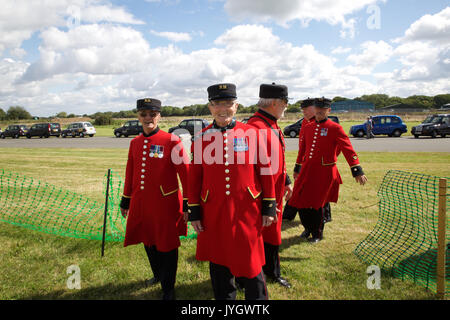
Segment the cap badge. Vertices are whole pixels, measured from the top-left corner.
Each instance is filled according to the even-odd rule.
[[[225,84],[221,85],[219,85],[219,89],[224,90],[228,89],[227,88],[227,85]]]

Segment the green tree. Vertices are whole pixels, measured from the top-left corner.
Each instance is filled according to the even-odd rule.
[[[289,113],[296,113],[301,112],[301,107],[299,105],[295,104],[291,105],[290,104],[287,108],[286,112]]]
[[[6,119],[11,120],[21,120],[32,119],[32,117],[30,113],[24,108],[20,106],[11,106],[8,110],[6,114]]]
[[[450,103],[450,94],[442,94],[434,96],[433,101],[433,108],[439,108],[444,105]]]
[[[0,121],[4,120],[6,119],[6,115],[5,111],[1,108],[0,109]]]
[[[59,118],[67,118],[67,113],[65,112],[60,112],[56,114],[56,117]]]
[[[350,99],[343,97],[337,96],[333,98],[332,101],[333,102],[345,101],[350,100]]]
[[[385,101],[385,105],[383,106],[389,106],[397,104],[406,103],[404,98],[399,97],[388,97]]]
[[[428,109],[432,108],[433,104],[433,97],[426,96],[422,95],[414,95],[404,99],[404,103],[410,105],[414,107],[419,107],[424,109]]]
[[[111,115],[107,114],[100,114],[95,118],[94,125],[111,125],[113,121]]]
[[[371,95],[364,95],[360,97],[353,99],[356,100],[361,101],[365,101],[373,103],[376,109],[379,108],[381,108],[390,105],[389,101],[388,103],[389,97],[389,96],[385,94],[373,94]]]

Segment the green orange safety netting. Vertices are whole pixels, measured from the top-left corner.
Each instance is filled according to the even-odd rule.
[[[84,239],[102,240],[105,209],[105,201],[101,202],[95,201],[85,196],[39,180],[0,169],[0,221],[42,232],[58,235]],[[105,241],[124,241],[126,219],[122,217],[119,206],[123,189],[123,180],[117,173],[111,170],[109,185],[108,208]],[[188,223],[188,236],[180,238],[196,238],[196,234],[191,225]],[[107,173],[105,177],[103,198],[106,198]]]
[[[439,177],[399,171],[388,171],[384,178],[377,195],[379,199],[379,216],[377,224],[373,230],[356,248],[354,252],[358,258],[368,264],[378,266],[382,270],[398,278],[411,280],[435,293],[437,289],[436,282],[437,249],[438,229]],[[450,277],[450,259],[449,244],[450,240],[449,223],[449,198],[447,193],[446,206],[447,210],[446,233],[446,269],[445,273],[446,293],[448,292]]]

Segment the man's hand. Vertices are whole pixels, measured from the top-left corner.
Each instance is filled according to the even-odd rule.
[[[262,225],[263,227],[267,227],[271,225],[274,221],[275,222],[276,217],[267,216],[263,216],[262,219]]]
[[[294,182],[296,180],[299,175],[299,173],[295,172],[293,174]]]
[[[293,193],[293,189],[292,184],[289,184],[291,185],[285,186],[285,200],[287,201],[291,198]]]
[[[364,175],[359,176],[355,177],[356,182],[360,184],[361,185],[365,185],[365,184],[368,180],[366,176]]]
[[[197,233],[199,233],[203,231],[204,231],[204,229],[202,225],[200,220],[195,220],[197,221],[191,221],[191,224],[194,229]]]
[[[183,218],[185,223],[189,222],[188,221],[188,216],[189,218],[188,212],[183,212]]]
[[[262,219],[262,223],[263,227],[267,227],[274,223],[278,222],[278,212],[280,212],[280,210],[278,208],[276,209],[277,213],[274,217],[270,216],[263,216]]]
[[[129,209],[125,209],[121,208],[121,213],[124,218],[126,218],[128,214]]]

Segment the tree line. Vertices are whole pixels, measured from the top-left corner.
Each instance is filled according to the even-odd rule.
[[[399,104],[404,104],[419,109],[437,109],[446,104],[450,103],[450,94],[442,94],[434,96],[416,95],[405,98],[397,97],[391,97],[385,94],[373,94],[371,95],[365,95],[352,99],[338,96],[333,98],[333,102],[349,100],[353,100],[364,101],[373,103],[376,109],[378,109],[392,105]],[[161,113],[162,117],[173,116],[201,116],[210,114],[207,104],[193,104],[195,105],[185,106],[181,108],[173,106],[163,106]],[[97,112],[91,115],[83,114],[82,116],[94,119],[97,125],[112,124],[114,118],[136,118],[137,114],[137,110],[133,108],[129,110],[116,112]],[[33,116],[24,108],[20,106],[11,106],[6,112],[0,107],[0,121],[5,120],[22,120],[33,119]],[[251,114],[257,111],[258,108],[256,104],[247,107],[239,103],[237,113],[244,113]],[[288,106],[286,112],[291,113],[296,113],[301,111],[300,105],[302,101],[298,100]],[[81,115],[69,114],[65,112],[59,112],[53,117],[60,118],[73,118]]]

